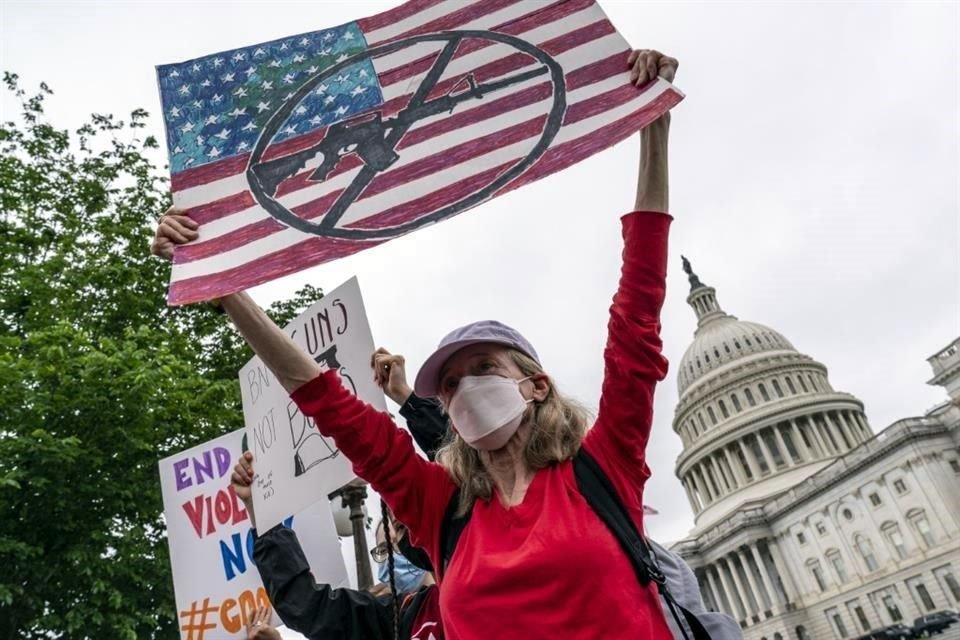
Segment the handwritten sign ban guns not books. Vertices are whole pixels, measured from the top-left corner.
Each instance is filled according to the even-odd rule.
[[[250,525],[249,515],[231,487],[230,478],[233,467],[244,448],[245,433],[240,429],[160,461],[159,468],[179,626],[182,640],[217,640],[246,638],[246,624],[255,607],[271,605],[253,561],[254,538]],[[306,508],[288,513],[282,518],[283,525],[294,528],[316,580],[338,586],[346,586],[347,576],[328,501],[324,498]],[[272,623],[280,624],[275,614]]]
[[[255,357],[239,371],[244,415],[250,449],[254,455],[255,474],[253,498],[259,526],[269,527],[346,484],[354,477],[350,463],[338,450],[333,441],[320,435],[312,420],[300,413],[296,405],[262,361]],[[374,346],[357,279],[352,278],[305,311],[284,329],[294,341],[320,365],[338,370],[345,387],[369,404],[382,411],[387,410],[383,393],[375,384],[370,373],[370,360]]]

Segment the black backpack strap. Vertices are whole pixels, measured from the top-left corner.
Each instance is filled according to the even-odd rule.
[[[441,526],[440,535],[441,559],[441,565],[438,569],[438,574],[442,578],[455,550],[459,540],[472,514],[472,508],[465,514],[461,516],[456,515],[460,499],[460,491],[458,488],[451,497],[448,503]]]
[[[585,449],[581,448],[573,460],[575,474],[579,488],[588,503],[615,536],[629,557],[641,584],[646,585],[652,580],[656,583],[660,594],[667,603],[673,617],[683,636],[688,640],[687,627],[692,631],[694,640],[711,640],[704,626],[691,611],[677,603],[669,591],[666,581],[646,540],[638,531],[610,480],[596,461]],[[678,614],[678,609],[686,621],[686,627]]]

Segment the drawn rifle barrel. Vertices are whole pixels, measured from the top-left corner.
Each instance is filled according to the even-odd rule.
[[[547,67],[541,66],[536,69],[488,83],[473,85],[469,88],[459,93],[446,95],[420,104],[401,112],[402,116],[411,122],[442,113],[452,111],[461,103],[476,99],[482,99],[485,95],[548,73]]]

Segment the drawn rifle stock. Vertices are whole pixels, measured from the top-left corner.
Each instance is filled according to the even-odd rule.
[[[355,152],[364,164],[377,172],[384,171],[399,159],[399,154],[386,141],[387,132],[397,127],[406,130],[417,121],[443,113],[452,113],[457,106],[469,100],[482,99],[487,94],[547,73],[547,67],[540,67],[533,70],[484,84],[478,84],[472,74],[467,75],[454,85],[446,95],[432,100],[409,105],[387,121],[378,113],[336,123],[329,127],[323,140],[309,148],[255,165],[252,169],[266,193],[275,194],[280,183],[296,174],[319,153],[323,153],[323,161],[309,176],[308,181],[324,181],[338,165],[342,157]],[[468,84],[465,90],[454,93],[464,83]]]

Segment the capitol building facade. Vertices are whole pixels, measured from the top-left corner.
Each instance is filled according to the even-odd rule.
[[[746,640],[810,640],[855,638],[895,622],[909,625],[922,614],[960,607],[960,338],[928,359],[935,374],[929,383],[945,387],[948,399],[922,416],[900,420],[874,434],[858,398],[832,388],[825,365],[798,351],[783,335],[764,325],[739,320],[720,309],[714,288],[703,284],[684,261],[692,285],[688,301],[699,319],[695,335],[678,368],[679,399],[673,425],[684,446],[675,468],[695,515],[695,528],[673,547],[695,570],[707,608],[728,613],[741,623]]]

